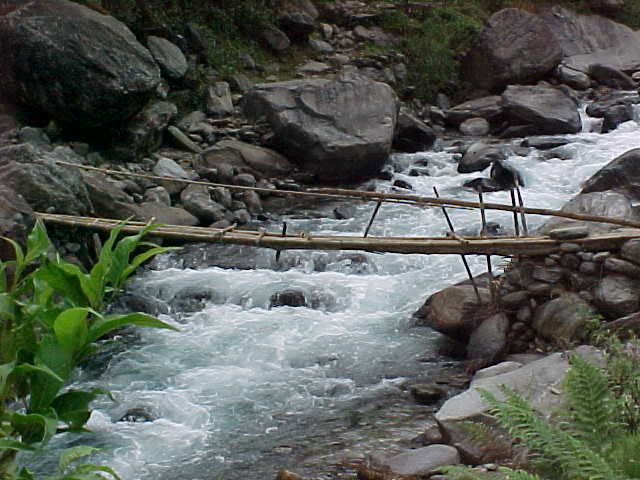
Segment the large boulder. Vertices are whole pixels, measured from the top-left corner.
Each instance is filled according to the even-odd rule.
[[[160,67],[163,74],[170,80],[179,80],[186,74],[188,67],[188,63],[186,58],[180,48],[168,40],[160,37],[149,36],[147,40],[147,45],[154,58]]]
[[[133,198],[126,193],[114,183],[107,181],[106,176],[100,173],[86,172],[82,172],[82,179],[87,190],[93,206],[93,214],[97,217],[120,219],[125,219],[136,216],[138,212],[134,203]]]
[[[489,144],[482,142],[476,142],[469,147],[459,162],[457,169],[458,173],[470,173],[483,170],[490,166],[493,162],[506,159],[507,155],[504,147],[499,145]]]
[[[435,141],[436,135],[433,129],[411,114],[401,111],[398,117],[395,136],[393,140],[393,148],[402,152],[413,153],[427,150]]]
[[[596,313],[591,306],[578,295],[574,293],[567,293],[538,307],[534,315],[533,324],[533,328],[542,336],[548,339],[562,344],[566,344],[584,339],[585,333],[584,327],[589,319],[593,318]]]
[[[526,83],[541,79],[558,65],[562,58],[562,50],[547,25],[540,17],[517,8],[507,8],[495,13],[489,20],[484,30],[466,55],[463,65],[463,74],[476,87],[489,91],[496,91],[512,83]]]
[[[479,117],[483,118],[491,123],[498,123],[501,119],[502,113],[501,96],[496,95],[484,97],[464,102],[445,111],[446,122],[456,127],[470,119]]]
[[[0,149],[0,184],[22,194],[27,203],[36,211],[75,215],[88,215],[92,210],[92,205],[88,193],[81,176],[79,169],[60,166],[55,163],[61,161],[79,163],[80,158],[68,147],[58,147],[50,152],[40,150],[28,144],[20,144],[5,147]]]
[[[632,279],[624,275],[618,274],[611,274],[605,276],[598,284],[594,290],[595,302],[599,312],[609,319],[616,319],[640,310],[640,296],[638,296],[638,290],[640,287],[640,281]]]
[[[576,103],[563,90],[544,85],[527,86],[511,85],[505,91],[502,96],[502,103],[507,120],[514,125],[527,125],[533,127],[529,134],[536,134],[540,135],[566,133],[577,133],[581,131],[581,122]]]
[[[614,159],[589,178],[583,185],[582,193],[602,192],[614,190],[625,194],[634,200],[640,200],[640,148],[635,148],[624,153]]]
[[[609,65],[623,71],[634,71],[640,69],[640,35],[629,27],[597,15],[581,15],[559,6],[554,6],[544,11],[541,15],[542,19],[552,33],[558,43],[564,57],[563,64],[580,71],[587,73],[590,65],[601,63]]]
[[[97,127],[122,121],[137,112],[153,94],[160,79],[158,67],[149,53],[125,25],[114,18],[68,0],[36,0],[28,2],[20,0],[9,0],[2,3],[0,10],[0,50],[4,53],[0,67],[0,88],[7,97],[14,99],[32,109],[49,115],[60,122],[84,128]]]
[[[262,118],[267,120],[274,132],[274,143],[281,152],[322,181],[337,182],[359,179],[375,174],[388,157],[394,133],[398,109],[396,96],[389,85],[373,81],[364,76],[353,73],[344,73],[333,79],[314,79],[262,84],[257,85],[243,97],[242,107],[246,116],[254,120]]]
[[[3,185],[0,185],[0,237],[7,237],[22,245],[26,245],[26,240],[35,220],[32,209],[22,196],[15,191]],[[0,239],[0,261],[7,261],[14,258],[14,250],[8,242]]]

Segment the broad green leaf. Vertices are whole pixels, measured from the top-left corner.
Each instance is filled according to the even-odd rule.
[[[20,435],[23,442],[29,444],[40,443],[45,444],[56,433],[58,422],[56,418],[50,416],[38,414],[27,414],[13,413],[11,420],[11,425]]]
[[[15,321],[18,311],[18,307],[15,300],[11,294],[7,293],[0,293],[0,321],[4,321],[4,319],[8,319],[12,321]]]
[[[73,462],[77,460],[88,456],[99,451],[99,449],[92,447],[80,445],[66,449],[61,453],[59,461],[59,468],[60,472],[64,472],[69,466]]]
[[[0,365],[0,402],[4,397],[4,393],[8,378],[10,374],[14,371],[16,363],[15,361],[7,363]]]
[[[0,261],[0,292],[6,292],[8,284],[7,283],[7,274],[6,272],[7,266],[6,262],[4,262]]]
[[[41,373],[35,372],[31,374],[31,394],[29,408],[29,412],[40,412],[48,408],[64,384],[68,379],[74,366],[72,358],[69,352],[59,344],[55,336],[51,335],[45,335],[38,346],[35,363],[38,365],[44,365],[54,372],[62,381],[57,380],[48,375]]]
[[[95,322],[92,326],[89,333],[89,341],[92,342],[97,340],[111,331],[126,325],[132,325],[166,329],[178,331],[178,329],[162,321],[155,317],[141,313],[132,313],[130,314],[113,314],[105,316],[101,319]]]
[[[25,257],[25,262],[30,263],[48,251],[50,245],[50,241],[47,235],[46,230],[41,220],[37,220],[33,229],[27,239],[27,251]]]
[[[0,450],[7,449],[5,450],[26,451],[36,451],[37,448],[15,440],[0,439]]]
[[[62,378],[47,366],[43,364],[34,365],[26,363],[23,363],[15,367],[15,372],[20,375],[37,372],[43,374],[50,376],[54,380],[59,382],[63,382]]]
[[[87,306],[95,308],[100,308],[103,297],[102,282],[100,278],[96,284],[91,276],[92,275],[85,274],[77,265],[66,262],[60,259],[57,265],[68,274],[76,277],[85,296],[87,302],[83,305],[75,305],[78,306]]]
[[[10,238],[2,236],[0,238],[1,239],[9,243],[13,247],[16,259],[15,261],[16,271],[24,269],[24,253],[22,247],[16,242]]]
[[[68,424],[71,431],[80,431],[88,420],[91,413],[89,409],[89,405],[98,395],[106,393],[102,390],[97,389],[91,391],[71,390],[55,398],[51,404],[51,408],[55,409],[58,418]]]
[[[96,312],[88,308],[80,307],[66,310],[59,314],[54,323],[53,327],[59,344],[69,352],[69,355],[74,356],[84,347],[87,342],[89,329],[88,326],[87,314],[94,314],[100,316]]]
[[[17,480],[35,480],[35,478],[31,472],[25,467],[20,472]]]
[[[180,250],[182,247],[162,247],[156,246],[134,257],[134,258],[130,265],[124,270],[123,275],[124,279],[128,278],[138,267],[151,258],[159,254],[165,253],[169,251]]]
[[[51,288],[65,296],[73,306],[90,306],[88,300],[84,294],[78,276],[68,272],[53,262],[47,262],[36,271],[35,276],[37,279],[46,282]]]
[[[96,478],[104,480],[104,477],[98,474],[97,472],[101,472],[109,474],[113,479],[117,480],[121,480],[121,479],[114,470],[109,467],[103,465],[83,464],[78,466],[74,471],[66,475],[63,479],[76,479],[83,480],[92,479]],[[84,475],[92,475],[98,475],[94,477]]]

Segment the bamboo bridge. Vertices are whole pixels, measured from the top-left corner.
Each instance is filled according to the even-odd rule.
[[[381,253],[422,254],[493,255],[506,256],[541,256],[561,251],[562,240],[546,237],[528,235],[525,215],[544,215],[582,221],[598,222],[631,227],[610,233],[569,240],[587,251],[598,251],[616,249],[629,239],[640,238],[640,222],[626,219],[528,207],[516,206],[512,190],[512,205],[483,202],[482,193],[479,193],[479,202],[440,198],[435,188],[436,197],[428,197],[387,192],[371,192],[358,190],[315,188],[300,191],[296,190],[272,189],[222,184],[110,170],[62,162],[56,162],[61,166],[100,172],[111,175],[145,178],[164,182],[169,181],[240,190],[251,190],[272,195],[374,202],[375,210],[363,235],[325,236],[311,233],[287,234],[285,228],[281,233],[275,232],[244,230],[234,225],[227,228],[195,227],[172,225],[158,225],[152,232],[153,236],[177,241],[224,243],[269,248],[279,251],[300,249],[311,250],[354,250]],[[449,226],[450,234],[445,237],[384,237],[368,236],[368,232],[381,205],[386,202],[441,208]],[[512,211],[516,232],[519,232],[518,214],[523,228],[523,236],[475,237],[461,237],[457,235],[447,213],[447,208],[480,209],[484,227],[486,210]],[[124,233],[139,233],[149,222],[73,216],[48,213],[36,213],[37,217],[47,224],[72,227],[104,232],[120,227]]]

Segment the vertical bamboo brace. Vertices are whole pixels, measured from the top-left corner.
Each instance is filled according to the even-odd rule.
[[[372,215],[365,230],[364,235],[365,239],[367,237],[371,227],[378,212],[383,202],[383,201],[382,197],[377,203],[375,207]]]
[[[514,207],[513,214],[514,227],[515,231],[515,236],[518,237],[520,236],[520,231],[518,219],[518,214],[516,209],[517,207],[514,188],[510,189],[510,193],[512,206]]]
[[[280,235],[283,237],[286,235],[287,231],[287,223],[285,222],[283,222],[282,234]],[[275,259],[276,263],[278,263],[281,255],[282,250],[277,250]]]

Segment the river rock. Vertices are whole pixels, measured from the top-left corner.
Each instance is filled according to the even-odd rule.
[[[199,146],[184,133],[180,129],[175,126],[170,125],[167,130],[174,142],[173,143],[180,148],[197,154],[202,153],[203,149]]]
[[[440,445],[436,444],[420,448],[407,451],[407,452],[392,456],[380,455],[380,462],[377,466],[389,471],[391,474],[416,477],[429,476],[436,468],[448,465],[460,464],[460,456],[458,452],[455,448],[448,445]]]
[[[635,312],[631,314],[607,323],[606,326],[607,331],[612,333],[622,340],[629,340],[633,338],[637,339],[640,334],[640,312]]]
[[[456,285],[437,292],[430,296],[422,307],[414,314],[414,318],[419,322],[457,340],[467,341],[479,320],[472,313],[477,310],[478,300],[472,285]],[[483,305],[490,301],[490,292],[485,288],[479,288],[480,297]]]
[[[346,181],[374,175],[388,158],[395,129],[397,114],[397,100],[393,91],[388,85],[370,80],[364,76],[352,73],[343,73],[334,79],[309,79],[257,85],[242,99],[242,111],[251,119],[265,118],[273,130],[276,149],[286,153],[287,157],[323,181]]]
[[[510,85],[502,95],[502,102],[506,119],[513,125],[525,125],[533,127],[529,134],[541,134],[577,133],[581,131],[581,122],[576,103],[560,89],[545,85],[525,86]]]
[[[180,194],[180,199],[184,209],[199,219],[201,223],[207,225],[225,218],[225,208],[221,205],[212,200],[207,186],[193,184],[186,187]]]
[[[618,69],[610,65],[598,63],[589,65],[588,70],[588,74],[599,83],[619,90],[632,90],[636,89],[636,85],[632,78]]]
[[[469,339],[467,346],[467,359],[478,359],[495,361],[500,355],[504,353],[507,347],[507,335],[510,323],[507,315],[503,313],[499,313],[486,319],[474,330]]]
[[[490,130],[490,124],[486,119],[478,117],[474,117],[464,121],[459,127],[460,131],[463,135],[478,136],[484,136],[488,134]]]
[[[289,48],[291,44],[290,40],[286,34],[283,31],[272,25],[264,25],[263,27],[258,29],[257,34],[260,39],[268,48],[276,52],[281,52]]]
[[[635,264],[640,265],[640,239],[631,239],[623,244],[620,251],[620,255],[625,259],[635,263]]]
[[[603,118],[610,109],[618,105],[623,105],[632,106],[640,103],[640,96],[636,94],[630,94],[627,92],[615,92],[605,98],[595,102],[591,103],[587,106],[586,113],[590,116],[598,118]]]
[[[93,214],[98,217],[120,219],[125,219],[136,216],[137,210],[132,197],[126,193],[114,183],[107,181],[105,175],[91,172],[82,172],[82,179],[87,190],[93,206]]]
[[[92,207],[87,190],[82,180],[79,169],[59,166],[55,163],[61,161],[80,164],[82,159],[69,148],[60,146],[49,152],[40,150],[28,144],[18,144],[0,148],[0,185],[21,193],[28,204],[37,211],[74,215],[89,215]]]
[[[304,12],[292,12],[290,13],[285,13],[278,18],[278,22],[280,27],[292,41],[303,42],[307,41],[309,37],[316,29],[316,23],[313,17]]]
[[[599,312],[603,314],[606,318],[615,319],[640,310],[640,298],[637,291],[640,287],[640,282],[624,275],[616,274],[608,274],[598,284],[594,290],[595,300],[594,300]]]
[[[114,128],[110,143],[112,147],[108,150],[109,155],[124,161],[136,161],[158,149],[162,145],[164,133],[169,125],[177,116],[177,107],[172,103],[161,101],[151,103],[146,106],[122,127]]]
[[[590,88],[592,82],[590,77],[587,73],[567,67],[566,65],[559,65],[556,70],[556,76],[560,82],[569,86],[577,90],[585,90]]]
[[[587,73],[590,65],[600,63],[608,64],[622,71],[634,71],[640,69],[640,37],[631,28],[598,15],[582,15],[560,6],[554,6],[543,11],[541,17],[553,34],[562,50],[563,64],[580,71]]]
[[[128,28],[113,17],[99,13],[78,3],[65,0],[38,0],[30,2],[11,0],[3,3],[0,13],[0,46],[4,54],[0,72],[0,88],[8,98],[16,99],[29,108],[49,115],[61,123],[84,128],[98,127],[123,121],[139,110],[154,93],[160,80],[159,70],[149,51],[142,46]]]
[[[591,306],[578,295],[570,292],[562,295],[538,307],[534,313],[533,326],[537,333],[546,339],[551,340],[560,344],[565,344],[584,339],[584,327],[588,320],[594,317],[596,313]]]
[[[477,171],[481,171],[490,166],[495,160],[503,160],[507,157],[503,147],[496,145],[492,145],[481,142],[476,142],[469,147],[458,164],[457,171],[460,173],[469,173]]]
[[[640,149],[636,148],[628,151],[617,157],[606,165],[593,175],[584,183],[581,193],[604,192],[611,190],[618,191],[626,195],[635,200],[640,200]]]
[[[640,277],[640,267],[632,262],[623,259],[612,257],[608,257],[603,264],[605,270],[616,273],[620,273],[625,275],[629,277],[639,279]]]
[[[433,129],[411,114],[401,111],[398,117],[395,135],[393,139],[393,148],[402,152],[413,153],[427,150],[435,141],[436,135]]]
[[[535,82],[553,70],[562,60],[562,51],[556,39],[545,22],[538,16],[516,8],[508,8],[499,11],[492,16],[466,56],[462,64],[464,77],[478,88],[488,91],[496,91],[510,84]]]
[[[170,158],[160,157],[154,166],[152,172],[154,175],[164,177],[170,177],[187,180],[192,180],[192,177],[176,162]],[[161,185],[172,195],[179,193],[185,188],[187,184],[183,182],[178,182],[167,180],[168,181],[160,180]]]
[[[274,293],[270,299],[270,303],[269,308],[277,307],[282,306],[301,307],[306,306],[307,302],[304,292],[299,290],[289,289],[283,291]]]
[[[217,143],[213,148],[206,151],[198,161],[198,165],[203,164],[215,168],[217,161],[221,158],[227,159],[226,163],[239,167],[244,167],[254,174],[259,177],[286,177],[291,175],[297,168],[286,157],[271,149],[235,140],[224,140]]]
[[[137,206],[137,216],[136,220],[143,221],[149,221],[153,219],[154,222],[170,225],[195,226],[199,223],[199,219],[182,208],[167,206],[163,204],[150,202],[143,202]]]
[[[492,123],[497,123],[500,121],[503,109],[501,103],[501,96],[497,95],[493,95],[467,101],[452,108],[445,110],[444,114],[447,123],[455,127],[472,118],[483,118]]]
[[[601,133],[608,133],[616,129],[621,124],[633,119],[633,108],[629,105],[615,105],[605,113],[602,124]]]
[[[0,237],[6,237],[11,239],[21,245],[26,245],[26,240],[28,235],[31,231],[35,220],[34,212],[22,195],[4,185],[0,185]],[[0,239],[0,262],[5,262],[15,258],[13,247],[6,241]]]
[[[565,212],[580,213],[617,218],[621,218],[633,220],[637,220],[638,216],[635,212],[628,197],[623,194],[612,191],[594,191],[587,193],[581,193],[565,204],[561,210]],[[541,235],[547,235],[553,230],[561,228],[581,226],[588,229],[590,234],[604,233],[620,227],[609,223],[591,222],[586,222],[563,218],[553,218],[544,223],[536,232]]]
[[[170,80],[177,81],[184,77],[188,68],[187,60],[180,48],[167,39],[153,36],[147,37],[147,47],[160,67],[162,74]]]
[[[160,203],[167,206],[171,206],[171,200],[169,192],[165,188],[161,186],[157,186],[145,190],[143,198],[145,202],[153,202]]]
[[[430,405],[436,403],[446,395],[446,391],[441,387],[435,384],[419,384],[415,385],[412,385],[410,389],[412,395],[416,403],[423,405]]]
[[[234,114],[234,109],[231,96],[229,84],[226,82],[217,82],[213,85],[209,85],[206,90],[205,98],[207,113],[213,116],[222,116]]]
[[[569,368],[569,355],[562,353],[554,353],[546,357],[531,362],[518,369],[497,375],[479,379],[474,382],[473,388],[447,400],[434,416],[447,443],[458,448],[464,461],[476,464],[483,463],[486,454],[495,453],[495,445],[489,445],[486,441],[478,442],[465,426],[471,420],[493,425],[494,419],[488,415],[489,406],[482,399],[477,388],[482,388],[492,393],[499,399],[503,399],[504,395],[499,389],[504,385],[523,396],[543,417],[550,415],[563,401],[562,397],[556,394],[560,387]],[[595,348],[588,346],[577,347],[573,352],[599,365],[602,361],[602,356]]]

